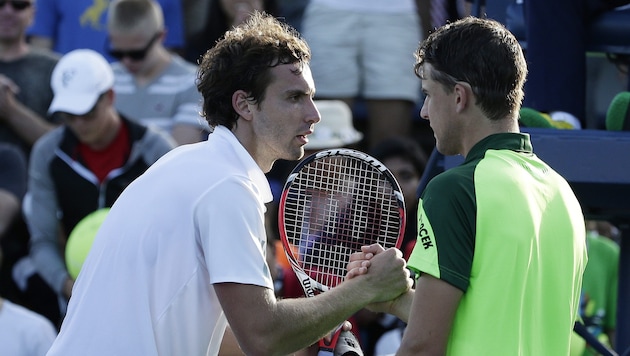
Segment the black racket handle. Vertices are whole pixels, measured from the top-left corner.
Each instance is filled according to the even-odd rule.
[[[610,349],[600,342],[596,337],[592,335],[582,323],[576,321],[574,325],[574,331],[580,336],[592,347],[604,356],[619,356],[616,352]]]

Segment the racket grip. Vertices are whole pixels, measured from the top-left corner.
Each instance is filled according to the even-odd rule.
[[[323,355],[332,355],[336,347],[339,338],[342,331],[341,327],[339,325],[332,334],[330,341],[324,340],[326,339],[321,339],[319,342],[319,350],[318,355],[322,356]]]
[[[363,356],[359,341],[356,338],[354,334],[350,331],[341,331],[338,335],[335,348],[333,354],[335,356]]]
[[[340,327],[333,335],[330,342],[326,342],[324,339],[320,340],[318,356],[362,356],[364,355],[359,342],[351,331],[342,330]]]

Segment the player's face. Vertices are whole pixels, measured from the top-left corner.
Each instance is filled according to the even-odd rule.
[[[278,159],[299,160],[304,154],[304,146],[308,141],[308,136],[313,132],[315,124],[320,121],[320,115],[313,101],[315,90],[313,78],[309,66],[305,64],[301,69],[299,64],[286,64],[277,66],[271,69],[272,80],[265,92],[264,98],[254,113],[253,127],[257,141],[258,150],[268,161],[272,162]]]
[[[27,28],[29,27],[32,22],[34,14],[34,7],[33,0],[9,0],[0,4],[0,43],[6,44],[10,43],[14,43],[22,40]]]
[[[424,64],[424,78],[422,81],[422,89],[426,96],[420,114],[421,117],[428,120],[433,131],[436,142],[436,147],[438,151],[445,155],[452,155],[460,153],[460,138],[461,130],[459,126],[455,109],[456,100],[455,96],[452,92],[448,92],[441,83],[432,80],[428,74],[432,69],[430,64]]]

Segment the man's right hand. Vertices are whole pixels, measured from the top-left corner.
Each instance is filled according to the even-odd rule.
[[[373,295],[372,303],[384,302],[392,300],[409,290],[413,284],[411,278],[401,251],[395,248],[384,250],[382,246],[376,244],[368,246],[359,253],[352,256],[350,262],[356,268],[351,268],[349,263],[350,272],[354,270],[353,274],[360,272],[365,267],[367,270],[363,274],[351,276],[349,278],[362,278],[366,279],[365,286]],[[364,265],[366,261],[369,262],[367,268]]]

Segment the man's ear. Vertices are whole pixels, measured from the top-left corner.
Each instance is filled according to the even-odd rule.
[[[454,87],[454,99],[456,102],[456,111],[461,112],[466,109],[468,105],[473,102],[474,98],[474,94],[473,94],[471,86],[467,83],[461,82],[457,82]]]
[[[234,92],[232,96],[232,105],[234,109],[238,115],[246,120],[251,120],[252,116],[251,107],[251,102],[248,98],[249,94],[242,90],[237,90],[239,91]]]

